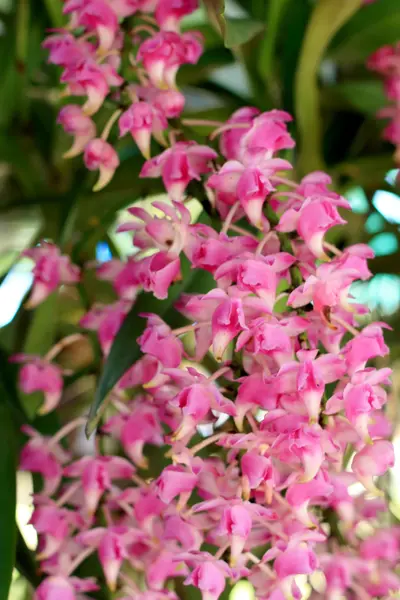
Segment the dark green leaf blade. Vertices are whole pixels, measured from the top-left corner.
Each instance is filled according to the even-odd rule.
[[[35,588],[39,585],[41,578],[38,572],[38,567],[35,560],[33,552],[28,548],[20,531],[17,529],[18,539],[17,537],[16,556],[16,567],[20,574],[28,580],[31,585]]]
[[[8,405],[15,422],[19,425],[26,423],[29,420],[25,410],[20,401],[15,383],[18,367],[14,364],[9,362],[10,357],[4,349],[0,347],[0,387],[1,401]]]
[[[16,499],[17,446],[16,441],[17,434],[9,407],[6,403],[4,397],[4,389],[0,397],[0,517],[0,558],[0,600],[7,600],[15,561],[15,557],[17,537],[17,530],[15,521]]]

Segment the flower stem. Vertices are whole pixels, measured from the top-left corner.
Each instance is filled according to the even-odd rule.
[[[50,349],[48,353],[44,356],[44,360],[51,362],[63,349],[77,341],[85,339],[85,335],[78,333],[77,334],[73,334],[66,337],[61,340]]]
[[[61,428],[49,441],[49,445],[50,447],[55,445],[64,437],[73,431],[73,430],[85,425],[87,419],[84,417],[78,417]]]

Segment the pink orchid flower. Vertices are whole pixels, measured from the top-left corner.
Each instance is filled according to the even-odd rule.
[[[80,278],[80,272],[79,268],[71,263],[69,256],[61,254],[57,246],[49,242],[42,241],[40,245],[24,251],[21,255],[31,258],[35,264],[33,271],[34,280],[32,293],[27,304],[28,308],[34,308],[44,300],[62,284],[70,284],[77,283]]]

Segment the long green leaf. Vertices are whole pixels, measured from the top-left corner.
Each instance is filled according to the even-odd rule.
[[[33,314],[31,323],[25,339],[23,351],[28,354],[44,354],[53,344],[55,339],[57,323],[57,313],[58,303],[56,294],[50,294],[40,306],[36,308]]]
[[[315,7],[307,29],[301,53],[296,80],[296,116],[300,139],[300,150],[299,171],[306,172],[316,169],[324,169],[321,140],[322,136],[322,121],[320,111],[320,97],[318,85],[318,75],[321,61],[331,40],[336,33],[361,6],[363,0],[319,0]]]
[[[17,530],[15,521],[16,499],[16,480],[17,458],[16,431],[10,409],[6,403],[2,392],[0,399],[0,514],[0,600],[7,600],[15,561],[15,557],[17,536]]]
[[[364,7],[357,12],[333,38],[328,53],[331,58],[341,61],[347,65],[357,63],[364,63],[371,54],[381,46],[397,42],[400,37],[400,4],[398,0],[381,0]]]
[[[225,0],[203,0],[209,17],[211,22],[221,34],[226,48],[234,48],[243,45],[249,41],[264,29],[263,23],[249,17],[237,18],[230,18],[225,15]]]
[[[16,386],[15,384],[17,372],[17,366],[9,362],[10,355],[0,346],[0,392],[2,397],[2,401],[8,405],[15,421],[19,426],[27,422],[28,418],[25,410],[20,401]]]
[[[38,586],[41,580],[41,578],[38,572],[38,567],[35,560],[33,552],[28,548],[20,531],[17,529],[16,561],[16,567],[20,574],[27,579],[34,588]]]
[[[337,108],[353,109],[369,116],[375,117],[376,113],[386,102],[383,86],[380,80],[376,79],[370,80],[346,81],[333,86],[329,86],[323,93],[323,101],[327,106]]]
[[[279,26],[289,0],[270,0],[268,4],[268,9],[266,21],[266,33],[260,47],[260,54],[258,60],[258,69],[261,76],[265,81],[270,81],[273,68],[273,61],[276,41],[279,30]]]
[[[184,256],[181,260],[182,282],[171,286],[167,300],[157,300],[151,293],[141,293],[138,299],[126,317],[113,343],[104,367],[89,414],[86,432],[89,437],[96,427],[101,414],[99,410],[109,392],[129,368],[137,361],[141,354],[140,349],[136,341],[145,328],[146,320],[139,314],[151,312],[163,318],[173,326],[176,313],[173,305],[182,292],[195,291],[202,294],[212,287],[212,278],[209,273],[201,270],[191,269],[189,262]]]

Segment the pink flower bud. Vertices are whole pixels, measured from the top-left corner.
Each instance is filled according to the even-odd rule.
[[[84,159],[86,167],[90,170],[99,170],[99,178],[92,191],[98,191],[104,188],[111,180],[115,171],[119,165],[119,159],[117,153],[110,144],[99,138],[97,138],[92,140],[85,146]]]
[[[62,125],[66,132],[74,136],[73,144],[69,151],[64,154],[64,158],[71,158],[83,152],[85,147],[89,141],[96,137],[96,128],[94,123],[91,118],[86,115],[78,105],[67,105],[60,110],[58,117],[57,122]]]

